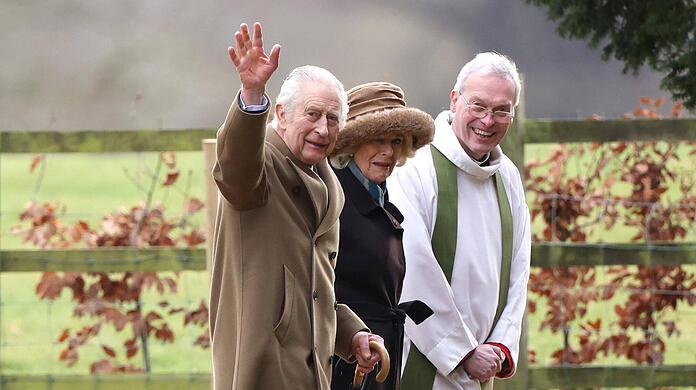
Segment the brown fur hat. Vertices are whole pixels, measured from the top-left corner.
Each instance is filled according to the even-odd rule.
[[[331,160],[334,166],[341,166],[359,145],[398,131],[405,136],[405,147],[398,165],[403,164],[407,158],[413,156],[416,150],[432,141],[434,132],[434,122],[431,116],[423,111],[412,107],[407,107],[402,89],[394,84],[383,82],[371,82],[354,87],[347,92],[349,110],[346,125],[340,132],[334,149],[331,155]]]

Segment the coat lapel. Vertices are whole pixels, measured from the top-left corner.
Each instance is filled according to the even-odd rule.
[[[298,165],[291,157],[285,157],[289,164],[293,167],[304,184],[310,197],[313,207],[314,205],[315,223],[314,227],[318,227],[326,214],[328,203],[328,195],[327,188],[318,175],[314,172],[306,165],[298,161],[302,165]]]
[[[316,232],[315,237],[322,235],[332,228],[338,219],[343,208],[345,199],[343,191],[339,182],[331,167],[329,166],[328,161],[324,158],[317,166],[321,178],[326,186],[328,193],[328,199],[333,199],[334,201],[329,203],[324,216],[321,220]]]
[[[392,224],[395,229],[402,230],[401,224],[404,218],[398,209],[389,202],[388,193],[385,193],[385,205],[383,209],[378,204],[370,195],[363,185],[348,168],[334,171],[344,187],[345,192],[350,194],[350,201],[362,215],[366,216],[374,212],[384,213]]]
[[[340,180],[346,193],[350,194],[349,200],[362,215],[368,215],[381,207],[373,199],[363,185],[358,180],[348,168],[340,169],[335,171],[336,175]]]

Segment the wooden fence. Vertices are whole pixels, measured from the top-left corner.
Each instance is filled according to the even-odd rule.
[[[206,270],[205,249],[183,249],[176,248],[148,249],[50,250],[4,250],[0,249],[0,272],[55,271],[159,271]],[[130,152],[151,151],[201,151],[201,140],[214,137],[215,129],[178,130],[92,131],[0,131],[0,153]],[[527,120],[519,116],[503,142],[503,148],[520,168],[524,163],[524,144],[545,143],[675,140],[696,141],[696,120],[679,120],[555,121]],[[628,366],[588,366],[528,367],[525,354],[521,352],[518,373],[503,387],[510,388],[546,389],[552,388],[696,386],[696,365]],[[696,244],[652,245],[626,245],[537,243],[532,246],[532,267],[596,266],[605,265],[665,265],[696,264]],[[97,376],[11,376],[0,373],[0,389],[51,389],[123,389],[210,389],[210,380],[207,374]],[[526,345],[526,333],[522,338]]]

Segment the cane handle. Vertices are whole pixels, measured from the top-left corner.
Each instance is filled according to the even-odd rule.
[[[380,383],[384,382],[389,374],[390,368],[390,358],[388,353],[383,344],[379,343],[375,341],[370,341],[369,344],[370,348],[376,350],[381,357],[382,364],[381,368],[379,372],[376,376],[376,381]],[[364,373],[360,372],[357,365],[354,378],[353,387],[361,384],[364,378]]]

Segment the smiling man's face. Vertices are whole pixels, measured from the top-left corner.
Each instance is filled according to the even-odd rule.
[[[278,118],[278,133],[292,152],[299,160],[308,165],[313,165],[318,163],[331,153],[335,145],[339,130],[339,121],[341,106],[338,92],[335,87],[323,82],[309,81],[302,86],[297,98],[297,102],[290,113],[284,111],[282,104],[276,107],[276,114]]]
[[[471,73],[466,80],[464,89],[461,94],[452,90],[450,108],[453,115],[452,128],[462,147],[469,156],[480,161],[484,156],[495,148],[501,141],[505,135],[511,123],[497,123],[490,114],[482,118],[477,118],[471,114],[466,102],[482,106],[494,111],[505,111],[509,112],[513,111],[516,94],[514,82],[494,73]]]

